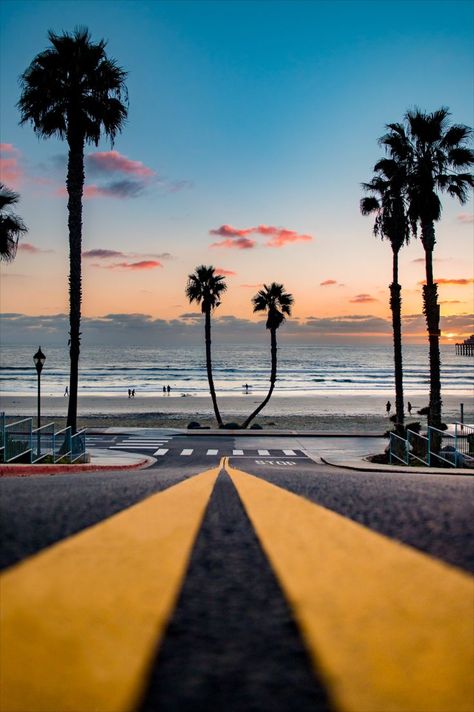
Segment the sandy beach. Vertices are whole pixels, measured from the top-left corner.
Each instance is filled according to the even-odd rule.
[[[388,397],[393,404],[395,398],[379,393],[350,395],[334,394],[291,397],[275,395],[255,421],[265,428],[332,431],[330,432],[383,432],[391,426],[385,412],[385,405]],[[142,396],[138,393],[135,398],[130,399],[121,395],[95,396],[79,396],[78,418],[80,427],[168,427],[185,428],[190,421],[196,421],[203,425],[215,426],[215,421],[210,396]],[[241,422],[261,401],[259,397],[248,395],[219,397],[219,405],[224,422]],[[464,421],[474,423],[474,406],[472,398],[465,394],[450,394],[443,397],[443,417],[445,422],[450,423],[460,420],[460,403],[464,401]],[[35,416],[37,402],[35,396],[9,395],[0,397],[0,408],[9,416]],[[62,423],[67,411],[67,398],[45,395],[42,399],[42,423],[52,420]],[[426,422],[426,417],[417,415],[415,411],[427,404],[427,395],[410,395],[413,411],[410,420]]]

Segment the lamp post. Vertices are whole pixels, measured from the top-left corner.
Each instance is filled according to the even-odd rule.
[[[37,436],[37,442],[38,458],[40,455],[40,432],[39,432],[41,417],[40,394],[40,383],[41,373],[46,357],[41,350],[40,346],[38,350],[33,357],[38,377],[37,382],[37,427],[38,431]]]

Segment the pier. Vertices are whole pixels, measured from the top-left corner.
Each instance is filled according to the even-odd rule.
[[[474,356],[474,335],[472,335],[467,339],[463,341],[465,342],[460,343],[456,343],[455,346],[456,355],[461,355]]]

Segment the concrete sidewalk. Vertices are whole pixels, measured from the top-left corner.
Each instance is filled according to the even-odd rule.
[[[92,449],[88,451],[91,460],[87,463],[73,464],[0,464],[0,477],[24,477],[42,475],[72,474],[82,472],[133,470],[146,468],[156,462],[156,458],[138,453],[124,452],[113,452],[107,449]]]

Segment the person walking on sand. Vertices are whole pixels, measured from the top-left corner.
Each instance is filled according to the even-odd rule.
[[[164,384],[162,389],[163,391],[164,396],[166,393],[166,387]]]
[[[386,410],[387,414],[389,414],[391,410],[391,402],[389,401],[387,401],[386,406]]]
[[[66,385],[64,393],[64,397],[67,397],[69,393],[68,389],[68,385],[67,387]]]
[[[128,392],[128,398],[131,398],[131,390],[129,387]]]
[[[170,385],[167,385],[167,394],[170,395],[171,390]]]
[[[131,393],[131,397],[134,398],[135,396],[135,389],[132,389]]]
[[[407,407],[409,415],[411,415],[412,409],[412,405],[408,400]]]

